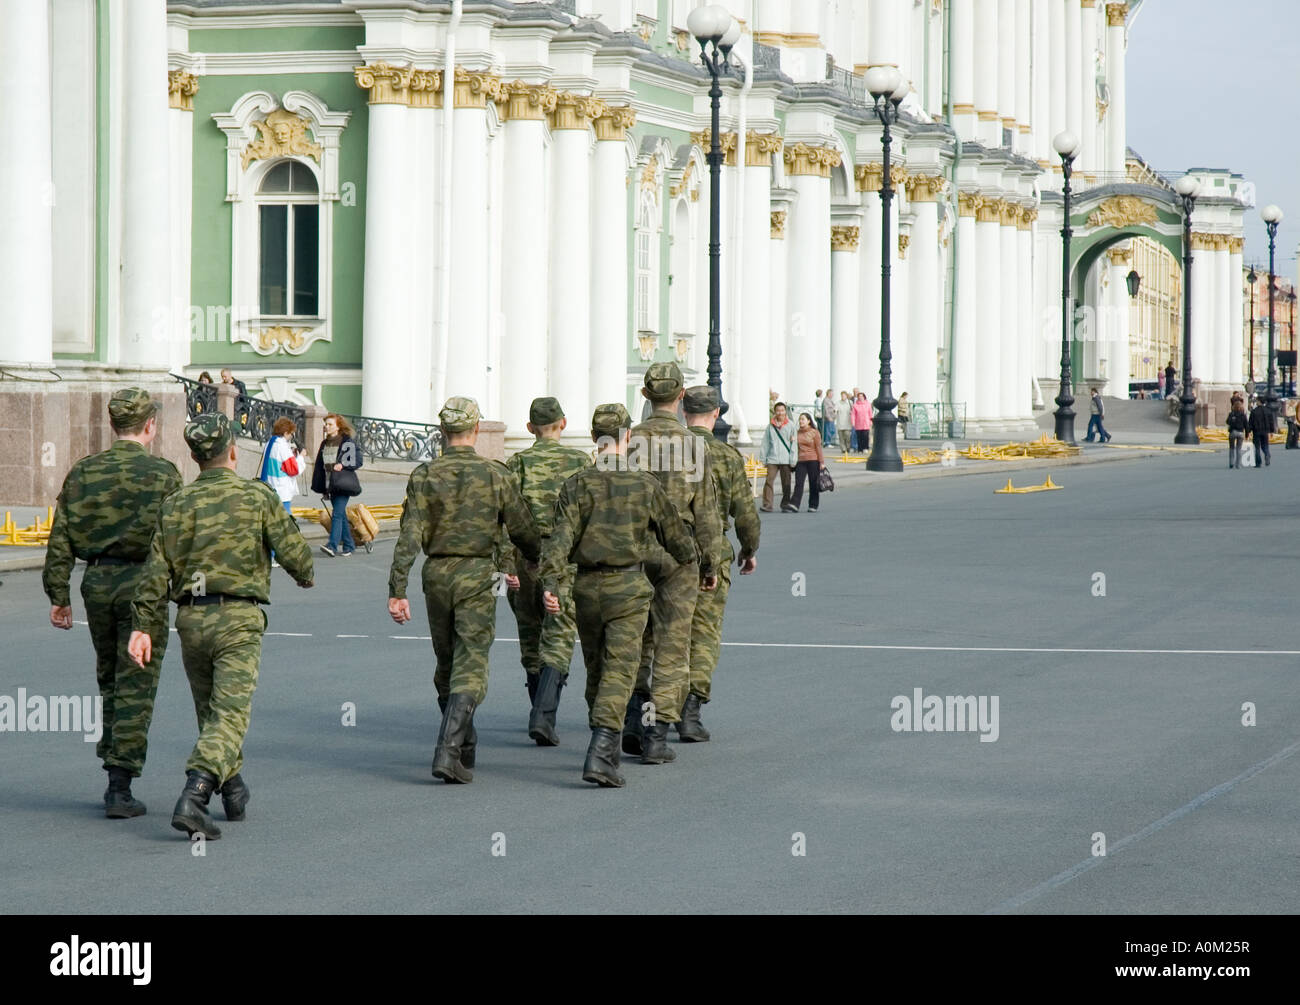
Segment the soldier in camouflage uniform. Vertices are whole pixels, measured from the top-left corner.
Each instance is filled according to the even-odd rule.
[[[163,499],[182,486],[182,478],[174,464],[147,451],[157,432],[156,404],[144,389],[128,388],[114,393],[108,405],[110,424],[118,438],[108,450],[79,460],[67,475],[58,498],[44,565],[43,587],[52,604],[50,620],[56,628],[72,629],[69,580],[77,557],[88,562],[80,587],[96,657],[96,674],[102,701],[103,733],[95,750],[110,778],[104,797],[106,817],[118,819],[144,815],[146,806],[131,795],[131,780],[141,774],[147,752],[147,739],[167,638],[166,628],[153,637],[153,656],[144,667],[137,666],[126,650],[131,628],[130,601],[135,591]]]
[[[552,536],[544,540],[539,576],[544,585],[543,603],[549,612],[559,612],[571,588],[588,679],[590,740],[582,778],[605,787],[621,787],[625,782],[619,771],[619,737],[623,713],[636,678],[643,633],[654,591],[643,572],[642,559],[654,536],[676,562],[695,568],[696,547],[661,484],[648,472],[627,470],[629,414],[621,403],[597,406],[592,419],[592,436],[601,447],[595,464],[566,480],[555,506]],[[570,584],[565,580],[570,561],[576,564],[576,574]]]
[[[541,585],[534,572],[513,549],[503,547],[510,602],[517,623],[522,662],[533,707],[529,721],[529,735],[540,746],[558,745],[555,724],[561,689],[567,681],[577,630],[571,600],[549,616],[543,610]],[[531,511],[543,541],[551,531],[552,513],[559,490],[569,476],[591,466],[590,456],[582,451],[561,445],[559,439],[567,423],[559,402],[553,397],[541,397],[531,402],[528,428],[537,438],[532,446],[513,455],[506,463]],[[562,588],[571,584],[572,568],[567,568]]]
[[[451,397],[439,413],[447,447],[442,455],[416,468],[410,475],[389,577],[389,613],[399,625],[411,620],[406,590],[410,568],[419,551],[427,556],[421,576],[437,665],[434,680],[443,716],[432,768],[433,776],[448,782],[471,783],[476,746],[472,714],[486,696],[490,647],[495,634],[496,595],[493,589],[501,525],[528,564],[537,564],[540,540],[532,514],[505,465],[475,453],[480,412],[473,398]]]
[[[687,389],[683,407],[688,428],[706,443],[712,459],[712,475],[723,531],[717,564],[718,584],[714,591],[701,591],[697,599],[691,629],[689,692],[676,727],[683,742],[709,741],[710,735],[700,722],[700,705],[710,700],[711,680],[720,656],[721,630],[731,579],[731,567],[736,555],[725,532],[733,519],[741,547],[739,562],[740,573],[745,576],[755,571],[760,532],[760,523],[741,455],[736,449],[713,436],[713,428],[720,413],[719,394],[706,384]]]
[[[676,412],[684,393],[682,375],[676,363],[652,363],[644,377],[643,395],[655,408],[650,418],[632,429],[628,460],[631,468],[650,471],[659,480],[695,539],[699,564],[680,566],[652,541],[646,556],[646,573],[655,589],[636,688],[626,711],[623,751],[641,754],[645,763],[665,763],[675,758],[666,741],[669,724],[678,720],[688,692],[691,622],[701,582],[712,588],[722,535],[708,449],[677,419]],[[653,701],[651,715],[643,716],[648,701]]]
[[[134,627],[130,642],[131,655],[142,665],[151,658],[152,639],[166,635],[169,598],[178,604],[176,623],[199,726],[199,737],[186,765],[186,783],[172,815],[172,828],[215,840],[221,833],[206,809],[214,790],[220,792],[227,821],[243,820],[250,793],[240,773],[267,616],[258,605],[269,603],[271,552],[301,587],[312,587],[314,570],[310,550],[272,488],[236,474],[237,451],[231,424],[223,413],[208,413],[185,426],[184,437],[201,469],[198,479],[164,501],[150,547],[150,553],[131,607]]]

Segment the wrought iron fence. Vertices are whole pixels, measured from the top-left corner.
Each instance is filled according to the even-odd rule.
[[[926,402],[909,402],[908,407],[908,415],[904,427],[904,439],[961,439],[965,437],[966,417],[966,403]]]
[[[182,385],[186,395],[187,418],[193,419],[200,414],[218,411],[218,402],[216,385],[209,383],[192,381],[179,376],[173,375],[176,380]]]
[[[275,422],[282,417],[290,418],[295,423],[295,441],[305,443],[306,417],[303,407],[289,403],[269,401],[244,394],[236,395],[234,412],[238,435],[264,443],[270,439]],[[192,419],[201,414],[219,411],[217,385],[192,381],[174,373],[172,377],[181,384],[186,394],[187,417]]]
[[[438,425],[406,422],[365,416],[349,416],[345,416],[354,428],[354,438],[366,459],[385,459],[418,462],[430,460],[441,453],[444,445],[441,429]]]

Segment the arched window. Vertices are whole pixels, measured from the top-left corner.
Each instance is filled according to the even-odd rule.
[[[646,190],[642,195],[636,221],[635,238],[635,318],[638,331],[658,333],[659,285],[658,281],[659,261],[659,231],[657,218],[657,203],[652,193]]]
[[[258,311],[262,317],[317,317],[320,306],[319,260],[320,220],[319,191],[314,173],[306,165],[287,158],[276,164],[266,173],[256,196],[258,211]]]

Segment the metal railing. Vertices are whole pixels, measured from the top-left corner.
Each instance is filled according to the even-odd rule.
[[[216,385],[206,382],[191,381],[179,376],[173,375],[185,390],[186,398],[187,418],[192,419],[200,414],[218,411],[218,402]]]
[[[444,442],[439,425],[407,422],[364,416],[347,415],[347,419],[354,426],[354,438],[366,459],[385,459],[416,462],[428,461],[442,453]]]
[[[295,423],[295,441],[301,444],[305,442],[306,428],[306,413],[301,406],[290,403],[270,401],[245,394],[238,394],[235,401],[234,412],[238,435],[264,443],[270,439],[275,422],[282,417],[290,418]],[[173,378],[185,388],[187,417],[192,420],[199,415],[219,411],[218,385],[198,382],[173,374]]]
[[[926,402],[909,402],[907,406],[908,410],[908,418],[904,427],[905,439],[965,439],[966,423],[966,403]]]

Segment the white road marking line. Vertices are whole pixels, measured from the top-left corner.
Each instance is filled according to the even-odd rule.
[[[336,636],[336,638],[344,639],[363,638],[368,638],[371,636],[365,635],[351,635],[341,634]]]
[[[431,640],[431,636],[400,636],[394,635],[389,637],[390,639],[403,640],[422,640],[427,641]]]
[[[1076,654],[1165,655],[1218,655],[1231,656],[1248,655],[1271,656],[1300,656],[1300,650],[1168,649],[1154,649],[1034,647],[984,647],[854,644],[759,643],[747,642],[723,642],[722,646],[737,647],[830,649],[936,652]]]
[[[266,637],[267,636],[298,637],[312,637],[311,633],[274,632],[265,632]]]
[[[1249,768],[1237,776],[1212,788],[1158,820],[1110,845],[1105,856],[1091,857],[999,905],[987,913],[993,914],[1016,910],[1098,866],[1123,849],[1165,828],[1216,797],[1229,791],[1258,774],[1283,761],[1300,751],[1300,742],[1296,742]]]

